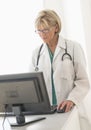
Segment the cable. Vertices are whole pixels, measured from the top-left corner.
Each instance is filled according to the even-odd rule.
[[[5,111],[4,118],[2,124],[2,126],[3,130],[5,130],[4,125],[6,119],[7,113],[6,114],[7,110],[7,105],[5,105]]]

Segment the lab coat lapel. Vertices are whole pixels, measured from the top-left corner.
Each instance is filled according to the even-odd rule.
[[[50,76],[51,70],[51,64],[49,54],[47,47],[48,46],[44,43],[43,47],[40,53],[40,55],[44,55],[43,63],[46,64],[46,68],[45,69],[44,67],[45,71],[50,71],[48,73]]]
[[[65,41],[60,35],[59,38],[58,42],[54,55],[53,62],[59,54],[59,52],[60,54],[63,48],[65,52],[66,47],[65,42]],[[61,56],[60,57],[61,59]]]

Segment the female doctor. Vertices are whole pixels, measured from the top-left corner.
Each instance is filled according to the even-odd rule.
[[[82,49],[78,43],[65,39],[61,36],[59,36],[59,34],[61,30],[61,21],[57,13],[52,10],[44,10],[40,11],[35,21],[35,25],[36,31],[35,31],[40,37],[43,41],[43,44],[34,50],[32,60],[32,65],[31,67],[33,71],[42,71],[44,75],[45,80],[50,101],[51,105],[57,105],[57,109],[61,109],[65,107],[63,106],[66,106],[65,112],[67,112],[71,110],[74,105],[79,105],[82,101],[86,95],[89,89],[89,84],[88,77],[86,72],[86,68],[84,54]]]

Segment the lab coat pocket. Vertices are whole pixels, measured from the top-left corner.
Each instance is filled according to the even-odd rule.
[[[62,61],[61,64],[61,78],[63,78],[69,80],[73,80],[75,76],[74,70],[73,61],[69,60],[70,59],[66,59]]]

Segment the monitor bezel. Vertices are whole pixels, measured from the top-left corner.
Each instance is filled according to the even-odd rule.
[[[11,81],[15,81],[13,82],[17,81],[16,82],[22,79],[23,79],[23,81],[30,78],[31,79],[37,78],[39,86],[40,86],[41,91],[40,95],[41,93],[43,97],[42,96],[43,100],[41,102],[35,103],[30,103],[26,104],[28,103],[19,104],[18,105],[21,105],[21,109],[22,107],[21,111],[22,111],[24,115],[33,114],[40,114],[44,113],[43,114],[48,112],[48,109],[50,112],[50,107],[51,107],[47,91],[45,82],[43,74],[43,72],[27,72],[29,73],[24,73],[12,74],[4,75],[0,75],[0,83],[8,81],[8,82]],[[11,114],[11,113],[14,114],[12,110],[12,105],[11,103],[9,104],[8,102],[7,112]],[[5,106],[7,104],[1,104]],[[17,106],[17,102],[16,104]]]

